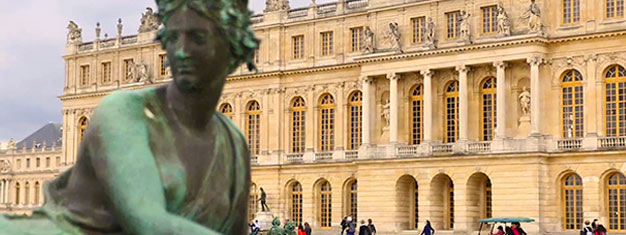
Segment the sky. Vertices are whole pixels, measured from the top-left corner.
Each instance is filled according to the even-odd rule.
[[[65,52],[65,47],[68,21],[73,19],[82,29],[84,41],[92,41],[95,37],[95,27],[97,22],[101,22],[102,34],[108,33],[110,38],[116,35],[117,18],[121,18],[124,25],[123,35],[133,35],[137,33],[140,18],[146,7],[156,8],[153,0],[0,0],[0,50],[0,143],[14,137],[18,142],[49,122],[62,123],[62,105],[58,97],[62,92],[65,77],[63,56]],[[262,13],[266,0],[250,0],[250,9],[256,13]],[[291,9],[310,5],[310,0],[291,0]],[[329,1],[317,1],[321,3]]]

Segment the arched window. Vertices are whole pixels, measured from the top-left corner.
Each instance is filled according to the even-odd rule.
[[[422,124],[423,116],[423,87],[421,84],[414,87],[411,91],[410,103],[411,111],[411,129],[410,144],[417,145],[421,143],[423,135],[423,122]]]
[[[329,94],[324,94],[320,99],[319,106],[320,104],[319,129],[319,151],[324,152],[328,152],[334,150],[334,130],[335,108],[335,104],[333,96]]]
[[[249,196],[248,205],[248,221],[254,221],[257,211],[258,213],[257,197],[258,193],[257,192],[257,187],[255,184],[251,184]]]
[[[419,229],[419,205],[418,200],[419,202],[418,186],[417,181],[414,180],[414,184],[412,186],[412,197],[410,198],[412,202],[411,209],[413,213],[412,218],[412,224],[411,228],[414,229]]]
[[[608,208],[608,227],[609,231],[618,232],[622,232],[626,231],[626,178],[623,174],[619,173],[614,173],[608,177],[607,188],[607,194],[608,198],[606,207]]]
[[[582,209],[583,197],[582,199],[583,194],[582,179],[576,174],[570,174],[563,178],[562,183],[562,196],[563,220],[564,230],[580,230],[582,225],[583,215],[583,207]]]
[[[355,150],[359,148],[361,144],[362,140],[362,93],[359,91],[355,91],[350,95],[348,104],[349,116],[349,133],[348,146],[349,150]]]
[[[582,85],[583,78],[580,72],[576,70],[568,70],[563,74],[562,79],[562,134],[563,138],[578,138],[583,137],[583,131],[584,127],[583,118],[583,103],[584,99],[583,92],[583,83]]]
[[[223,103],[225,104],[220,105],[219,110],[219,112],[226,116],[227,117],[231,119],[233,118],[233,109],[231,105],[227,103]]]
[[[357,196],[357,180],[353,180],[348,183],[347,188],[347,194],[346,192],[347,198],[347,206],[345,214],[348,215],[352,215],[353,221],[357,221],[358,212],[357,207],[358,209]]]
[[[35,194],[34,197],[34,203],[35,205],[39,205],[40,202],[39,201],[40,197],[39,193],[40,195],[40,186],[39,182],[35,182],[34,189]]]
[[[20,184],[18,183],[16,183],[15,198],[15,205],[19,205],[20,203]]]
[[[605,17],[608,19],[624,18],[624,0],[605,0],[606,4],[605,5]]]
[[[447,199],[448,203],[447,204],[447,214],[448,226],[449,230],[454,228],[454,202],[454,184],[450,179],[449,186],[447,189],[448,196]]]
[[[290,191],[290,198],[291,220],[295,222],[297,224],[301,224],[302,222],[302,187],[300,183],[296,182],[291,186]]]
[[[252,101],[248,103],[246,110],[247,121],[246,124],[246,130],[248,139],[248,143],[251,154],[256,155],[260,154],[260,117],[261,111],[259,103],[256,101]]]
[[[576,23],[580,21],[580,0],[563,0],[563,23],[566,24],[571,24]]]
[[[444,96],[445,102],[445,137],[444,141],[447,143],[453,143],[457,140],[458,136],[458,113],[459,109],[458,90],[458,81],[454,81],[449,83],[445,88],[445,92]]]
[[[494,77],[489,77],[484,79],[481,85],[481,127],[481,137],[483,141],[489,141],[493,140],[494,136],[494,131],[496,127],[496,81]]]
[[[83,138],[85,132],[88,126],[88,122],[89,122],[87,118],[86,117],[82,117],[79,119],[78,126],[78,143],[80,144]]]
[[[292,119],[291,124],[291,153],[301,153],[305,151],[306,127],[306,103],[302,97],[297,97],[292,101],[291,108],[291,115]]]
[[[489,178],[487,178],[485,182],[484,195],[484,218],[492,218],[493,214],[493,208],[492,201],[493,203],[492,196],[492,184]]]
[[[30,202],[30,186],[29,182],[26,182],[25,185],[24,194],[25,192],[24,198],[23,205],[28,205]]]
[[[330,183],[327,181],[323,183],[322,184],[320,188],[320,196],[319,200],[320,206],[319,216],[320,220],[320,227],[325,228],[329,228],[331,227],[332,219],[332,205],[331,196],[332,196]]]
[[[605,128],[605,132],[606,136],[626,136],[626,70],[624,67],[617,65],[613,65],[608,68],[605,74]]]

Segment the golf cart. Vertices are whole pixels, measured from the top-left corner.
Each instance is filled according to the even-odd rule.
[[[503,224],[506,226],[504,227],[509,226],[508,224],[516,222],[521,223],[527,223],[534,222],[534,220],[529,218],[487,218],[489,219],[484,219],[480,220],[480,227],[478,231],[478,235],[481,235],[481,232],[483,228],[483,226],[491,226],[491,232],[488,234],[493,234],[497,224]]]

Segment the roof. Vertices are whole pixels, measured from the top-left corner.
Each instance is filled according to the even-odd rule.
[[[62,142],[62,125],[57,123],[48,123],[21,141],[17,143],[16,148],[22,148],[26,145],[26,148],[32,148],[34,144],[37,147],[43,147],[43,142],[47,142],[45,147],[51,147],[56,141],[56,146],[61,146]]]
[[[534,219],[533,219],[521,217],[514,218],[516,217],[512,217],[510,218],[495,218],[481,219],[480,222],[483,223],[504,223],[521,222],[525,223],[534,222]]]

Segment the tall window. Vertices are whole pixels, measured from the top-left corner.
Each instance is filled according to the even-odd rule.
[[[20,203],[20,184],[18,183],[16,183],[15,198],[15,205],[19,205]]]
[[[111,82],[111,62],[105,62],[101,64],[102,74],[102,81],[103,83],[107,83]]]
[[[301,97],[297,97],[292,101],[291,108],[291,115],[292,119],[291,124],[291,153],[301,153],[305,151],[306,127],[306,105],[304,99]]]
[[[425,28],[425,17],[417,17],[411,19],[412,25],[412,42],[415,43],[420,43],[424,40]]]
[[[583,77],[577,70],[568,70],[563,74],[562,81],[562,134],[564,138],[578,138],[583,137],[583,129],[584,125],[583,120],[583,83],[582,85]]]
[[[450,179],[449,186],[447,189],[447,212],[448,218],[447,216],[448,221],[449,229],[453,229],[454,227],[454,201],[454,185],[452,181]]]
[[[251,184],[249,196],[248,205],[248,221],[253,221],[255,218],[256,214],[258,210],[257,199],[257,187],[255,184]]]
[[[30,168],[30,158],[27,158],[26,161],[26,168]]]
[[[564,222],[563,220],[564,229],[569,230],[580,230],[582,225],[583,213],[582,205],[583,201],[582,195],[583,195],[582,179],[576,174],[570,174],[564,178],[562,182],[562,200],[563,216]]]
[[[484,199],[484,209],[485,207],[484,214],[484,218],[492,218],[493,214],[492,210],[493,208],[492,201],[493,203],[492,196],[492,185],[491,180],[487,178],[485,182]]]
[[[411,204],[412,218],[413,216],[411,223],[412,221],[411,228],[414,229],[419,229],[418,224],[419,226],[419,201],[418,186],[417,181],[413,180],[413,184],[411,186],[412,190],[411,191],[411,200],[412,206]]]
[[[40,186],[39,182],[35,182],[34,189],[34,203],[35,205],[39,205],[40,201],[39,203],[40,197]]]
[[[299,36],[294,36],[292,37],[293,55],[293,59],[303,59],[304,57],[304,36],[302,35],[297,35]]]
[[[349,98],[348,106],[349,114],[349,141],[348,146],[349,150],[355,150],[359,148],[361,144],[362,140],[362,94],[359,90],[355,92],[353,92]]]
[[[608,177],[607,188],[607,194],[608,198],[607,202],[608,214],[608,227],[609,231],[618,232],[622,232],[626,231],[626,178],[623,174],[619,173],[615,173]]]
[[[421,143],[422,138],[423,122],[422,124],[423,114],[423,85],[418,85],[411,90],[411,95],[410,100],[411,104],[411,138],[410,140],[412,145],[417,145]]]
[[[358,181],[354,180],[348,184],[348,194],[347,192],[348,197],[348,201],[347,205],[348,207],[346,213],[348,215],[352,215],[353,221],[357,221],[358,212],[357,207],[358,209],[357,198],[357,182]]]
[[[607,19],[619,18],[623,18],[624,16],[624,0],[605,0],[605,5],[606,9],[605,10]]]
[[[225,103],[221,105],[219,109],[220,113],[221,113],[227,117],[231,119],[233,118],[233,109],[231,105],[227,103]]]
[[[494,132],[496,124],[496,83],[494,77],[489,77],[484,79],[481,87],[481,136],[482,140],[487,141],[491,141],[494,136]]]
[[[445,139],[444,139],[446,143],[452,143],[456,141],[458,136],[458,111],[459,107],[458,96],[458,81],[453,81],[448,84],[445,88],[445,92],[444,96],[446,109],[445,110]]]
[[[79,119],[78,128],[78,141],[79,145],[82,140],[85,132],[88,126],[88,120],[86,117],[82,117]]]
[[[460,15],[460,11],[453,11],[455,12],[450,12],[446,13],[447,25],[446,30],[447,28],[447,37],[448,39],[452,39],[456,38],[460,36],[460,23],[461,23],[460,19],[461,19]]]
[[[24,198],[23,205],[28,205],[30,202],[30,186],[29,182],[26,182],[25,185],[24,194],[25,192]]]
[[[576,23],[580,21],[580,0],[563,0],[563,23],[565,24],[569,24]]]
[[[38,168],[40,167],[40,158],[36,158],[36,162],[35,167]],[[44,147],[45,149],[45,146]]]
[[[85,86],[89,85],[90,76],[90,69],[89,65],[83,65],[81,66],[80,67],[80,82],[81,86]]]
[[[51,161],[50,157],[46,157],[46,164],[45,162],[46,166],[45,164],[46,167],[50,167],[50,161]]]
[[[481,7],[482,13],[482,32],[485,34],[496,33],[497,31],[497,6],[493,5],[493,6]]]
[[[606,136],[626,136],[626,70],[624,67],[617,65],[613,65],[608,68],[605,74],[605,130]]]
[[[124,62],[124,76],[123,76],[126,81],[134,79],[133,74],[134,60],[132,59],[125,59]]]
[[[159,76],[162,77],[166,76],[166,72],[167,64],[166,66],[167,60],[167,55],[165,54],[160,54],[159,57]]]
[[[333,32],[331,31],[327,31],[329,32],[322,32],[321,35],[321,55],[324,56],[330,55],[333,54]]]
[[[324,152],[332,151],[334,148],[334,127],[335,111],[335,107],[334,98],[329,94],[324,94],[320,99],[319,136],[319,151]]]
[[[319,214],[320,222],[320,227],[325,228],[329,228],[331,227],[332,219],[332,205],[331,196],[332,196],[330,183],[327,181],[321,185],[320,192],[320,210]]]
[[[350,29],[351,33],[351,52],[356,52],[361,51],[362,47],[363,39],[363,27],[356,27]]]
[[[246,126],[246,130],[248,139],[248,143],[251,154],[256,155],[260,154],[260,117],[261,111],[259,103],[256,101],[251,101],[248,105],[246,110],[247,121]]]
[[[291,220],[297,224],[301,224],[302,222],[302,188],[301,183],[297,182],[295,183],[294,183],[290,189],[290,196],[291,202],[290,206],[291,210]]]

